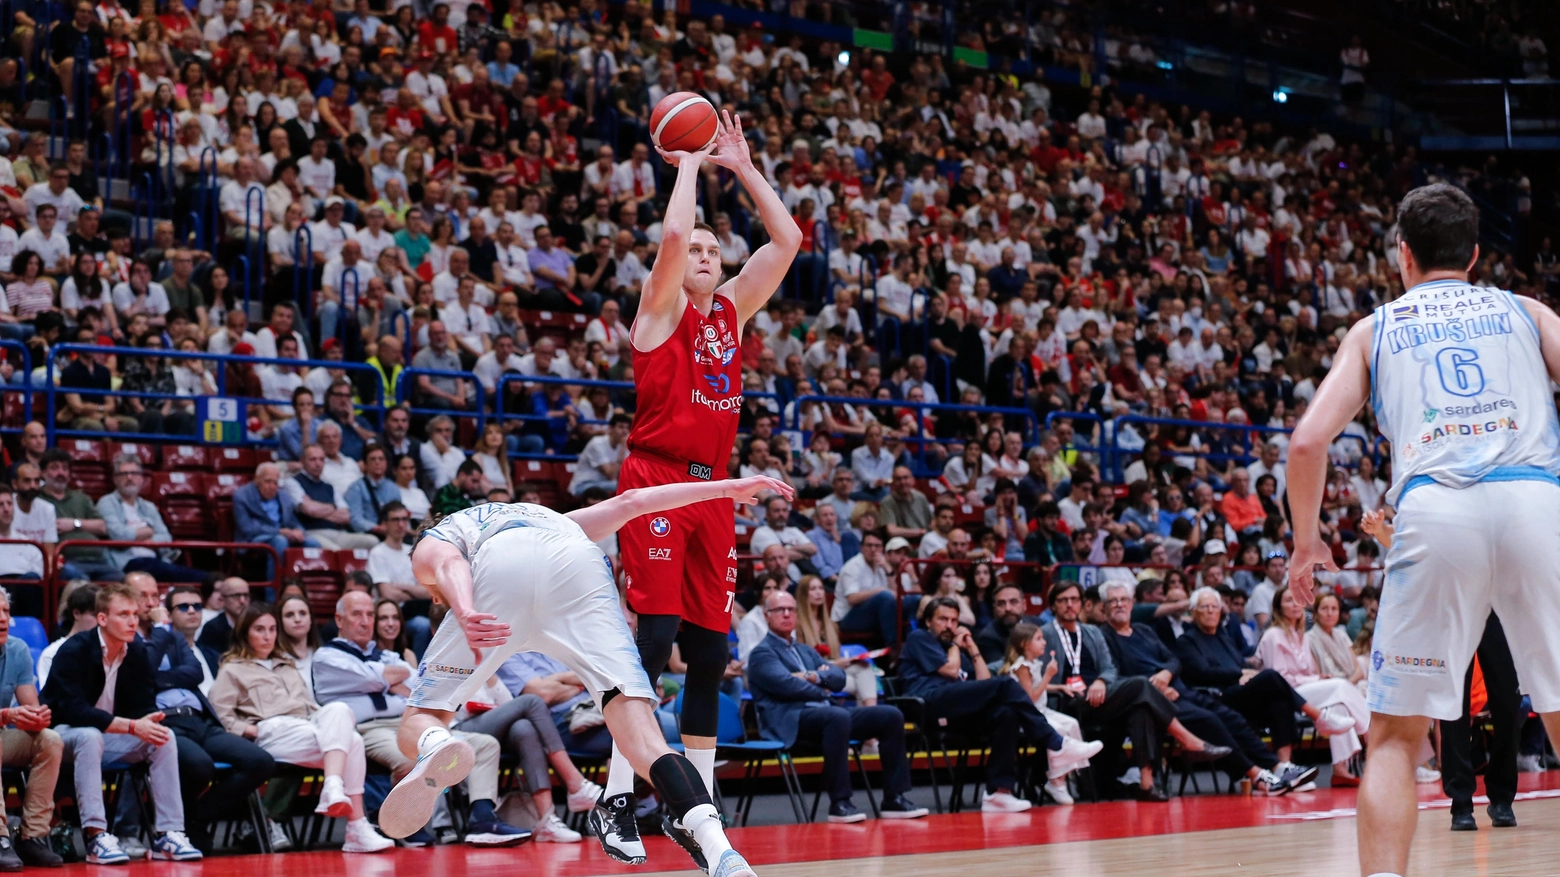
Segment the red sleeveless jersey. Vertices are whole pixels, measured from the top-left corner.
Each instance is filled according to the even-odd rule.
[[[679,324],[667,340],[650,352],[633,349],[637,410],[628,442],[629,449],[710,467],[705,477],[722,479],[734,444],[743,400],[737,311],[731,299],[716,295],[708,318],[689,301]]]

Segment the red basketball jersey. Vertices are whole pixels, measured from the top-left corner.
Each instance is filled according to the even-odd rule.
[[[677,328],[668,339],[652,351],[632,350],[638,408],[628,443],[630,449],[706,466],[712,471],[694,477],[722,479],[735,441],[743,399],[738,317],[733,301],[717,295],[707,318],[690,301]]]

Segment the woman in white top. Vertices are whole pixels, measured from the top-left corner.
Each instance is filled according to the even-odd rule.
[[[120,334],[119,326],[109,284],[101,275],[96,257],[90,252],[84,251],[73,257],[71,274],[61,283],[59,297],[60,305],[67,318],[73,321],[77,319],[79,311],[85,307],[95,307],[102,313],[110,334],[117,338]]]
[[[920,590],[931,598],[946,597],[959,602],[959,623],[972,629],[977,623],[976,616],[969,601],[964,594],[967,584],[958,567],[952,564],[938,563],[929,566]]]
[[[1387,485],[1375,475],[1375,464],[1370,456],[1360,456],[1357,473],[1349,479],[1354,493],[1363,512],[1372,512],[1381,508],[1382,501]]]
[[[441,216],[434,221],[429,234],[430,245],[423,262],[429,265],[433,275],[438,275],[448,270],[450,255],[456,245],[453,226],[447,217]]]
[[[975,505],[983,505],[985,496],[995,489],[995,476],[991,473],[995,466],[995,461],[985,454],[979,444],[973,441],[967,443],[961,456],[950,460],[944,468],[941,479],[947,487],[966,502]]]
[[[1272,601],[1269,625],[1258,644],[1257,655],[1263,667],[1277,671],[1308,704],[1322,710],[1322,719],[1329,710],[1353,718],[1352,727],[1329,737],[1335,776],[1343,779],[1341,785],[1354,777],[1348,770],[1348,761],[1362,749],[1361,738],[1368,734],[1371,714],[1359,690],[1346,678],[1326,678],[1320,671],[1305,633],[1305,607],[1295,600],[1287,586],[1276,591]]]
[[[1082,741],[1081,726],[1078,719],[1048,708],[1048,694],[1065,690],[1065,686],[1051,684],[1059,669],[1054,653],[1048,653],[1046,640],[1040,626],[1027,622],[1019,622],[1011,632],[1003,662],[997,673],[1012,676],[1020,683],[1051,726],[1061,735]],[[1044,789],[1058,804],[1069,805],[1073,803],[1066,779],[1067,775],[1082,765],[1055,765],[1050,769]]]
[[[172,358],[172,372],[178,396],[213,396],[218,394],[218,389],[210,367],[210,361],[201,359]],[[180,339],[177,349],[182,352],[197,353],[202,352],[199,341],[190,335]]]
[[[465,462],[466,456],[460,449],[453,446],[454,430],[453,421],[447,416],[441,415],[432,419],[427,426],[427,437],[421,448],[424,469],[429,473],[435,489],[441,488],[453,480],[461,464]]]
[[[425,492],[416,484],[417,462],[409,453],[397,456],[392,464],[390,472],[400,491],[402,504],[407,508],[414,526],[426,519],[431,508],[431,503]]]
[[[488,422],[474,447],[471,459],[481,464],[489,489],[502,488],[514,495],[511,470],[507,463],[507,446],[502,428],[497,422]]]

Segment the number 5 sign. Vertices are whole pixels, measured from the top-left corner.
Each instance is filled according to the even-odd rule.
[[[216,443],[235,443],[241,440],[243,434],[239,423],[241,406],[237,400],[224,397],[203,397],[200,401],[200,410],[203,416],[202,433],[205,441]]]

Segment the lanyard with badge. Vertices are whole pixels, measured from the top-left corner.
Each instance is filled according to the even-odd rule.
[[[1084,685],[1081,673],[1082,634],[1080,629],[1076,634],[1077,639],[1074,641],[1068,631],[1058,625],[1057,630],[1065,659],[1072,674],[1067,677],[1066,686],[1070,689],[1082,689]]]

